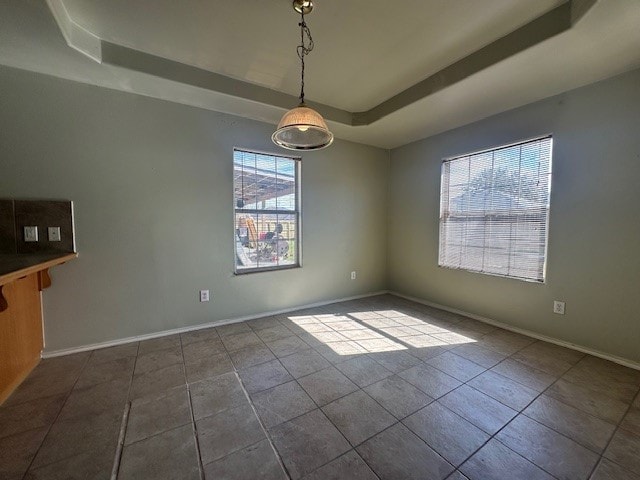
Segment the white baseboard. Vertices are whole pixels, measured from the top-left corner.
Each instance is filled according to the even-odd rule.
[[[640,363],[583,346],[575,344],[562,340],[517,327],[489,318],[443,305],[435,303],[419,298],[407,295],[394,291],[390,291],[387,293],[418,303],[468,317],[497,327],[530,337],[575,350],[613,362],[633,369],[640,370]]]
[[[386,290],[382,290],[354,296],[346,297],[297,306],[285,309],[277,310],[239,317],[230,318],[193,326],[184,327],[168,330],[102,342],[63,349],[42,352],[42,358],[49,358],[116,346],[133,342],[148,340],[176,334],[185,333],[213,327],[221,326],[264,317],[274,315],[341,302],[390,293]]]

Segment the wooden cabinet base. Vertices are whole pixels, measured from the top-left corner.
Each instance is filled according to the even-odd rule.
[[[39,362],[43,346],[43,332],[40,290],[41,279],[37,273],[33,273],[4,285],[2,292],[7,302],[11,307],[0,313],[0,405],[9,396]]]

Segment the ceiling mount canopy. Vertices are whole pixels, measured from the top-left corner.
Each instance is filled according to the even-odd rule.
[[[305,56],[311,52],[314,46],[310,31],[305,21],[304,16],[313,10],[313,2],[309,0],[293,0],[293,9],[301,15],[300,27],[301,43],[297,48],[297,54],[301,61],[301,80],[300,103],[297,107],[285,113],[272,137],[274,143],[284,148],[292,150],[318,150],[329,146],[334,140],[333,134],[329,131],[325,121],[319,113],[304,104],[304,90]]]

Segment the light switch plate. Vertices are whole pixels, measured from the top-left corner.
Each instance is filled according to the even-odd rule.
[[[37,242],[38,240],[38,227],[36,226],[25,226],[24,229],[24,241],[27,242]]]
[[[60,227],[48,227],[48,240],[51,242],[57,242],[61,241],[61,238]]]

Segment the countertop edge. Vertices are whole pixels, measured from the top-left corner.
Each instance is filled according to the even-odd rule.
[[[68,261],[78,257],[78,253],[64,253],[58,257],[23,268],[5,274],[0,276],[0,286],[10,283],[18,279],[26,276],[67,262]]]

